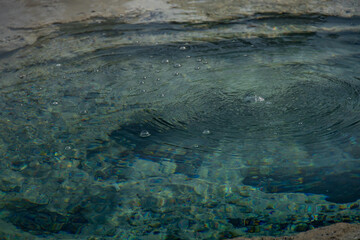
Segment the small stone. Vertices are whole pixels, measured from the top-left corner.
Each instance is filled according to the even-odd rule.
[[[340,210],[344,210],[347,209],[347,205],[345,204],[340,204],[339,207]]]
[[[359,204],[357,203],[352,204],[350,205],[350,209],[355,209],[359,208]]]
[[[187,229],[189,226],[189,220],[185,219],[183,219],[179,221],[178,224],[179,228],[182,229]]]
[[[149,223],[149,226],[153,228],[159,228],[161,226],[161,222],[155,221],[157,222],[153,222]]]
[[[165,174],[171,174],[175,173],[177,165],[175,164],[177,163],[166,161],[165,161],[161,163],[162,168],[162,172]]]
[[[309,226],[305,223],[298,223],[300,224],[293,225],[292,228],[294,231],[299,232],[303,232],[309,230]]]

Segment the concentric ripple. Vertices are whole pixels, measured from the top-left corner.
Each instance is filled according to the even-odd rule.
[[[132,25],[109,21],[103,32],[100,23],[63,25],[60,32],[41,39],[33,45],[8,54],[1,59],[0,92],[0,152],[3,160],[0,164],[3,174],[0,178],[2,220],[32,234],[52,233],[57,236],[64,232],[80,238],[96,236],[112,239],[144,239],[149,234],[155,239],[220,239],[237,236],[282,235],[342,221],[359,222],[360,176],[360,50],[359,19],[302,17],[284,17],[280,19],[268,17],[198,25],[164,24]]]

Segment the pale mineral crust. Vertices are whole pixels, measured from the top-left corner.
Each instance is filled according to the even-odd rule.
[[[273,237],[260,237],[248,238],[238,237],[231,240],[331,240],[356,240],[360,239],[360,224],[338,223],[332,225],[311,230],[306,232],[302,232],[298,234],[293,236]]]
[[[226,0],[222,1],[214,0],[199,1],[187,0],[106,0],[99,1],[95,0],[51,1],[35,0],[2,0],[0,4],[0,53],[13,50],[33,43],[40,37],[48,34],[56,30],[59,24],[77,21],[81,21],[93,18],[121,18],[124,23],[171,22],[191,22],[218,21],[249,16],[256,14],[274,14],[311,15],[315,14],[328,16],[349,17],[353,17],[360,16],[360,1],[356,0],[349,0],[345,1],[339,0],[295,0],[291,1],[285,0],[262,0],[244,1]]]

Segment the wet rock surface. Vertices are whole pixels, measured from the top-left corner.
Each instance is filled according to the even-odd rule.
[[[330,239],[339,240],[351,240],[360,238],[360,226],[357,224],[353,224],[339,223],[333,225],[312,230],[292,236],[280,237],[266,237],[244,238],[233,238],[233,240],[251,240],[249,239],[256,240],[304,240],[313,239],[326,240]]]
[[[312,0],[299,0],[295,1],[277,0],[235,1],[231,0],[223,1],[216,1],[212,0],[204,1],[188,1],[174,0],[170,1],[158,0],[145,1],[143,0],[107,0],[99,2],[95,0],[87,1],[78,0],[70,2],[64,1],[55,1],[48,3],[40,0],[30,1],[19,1],[5,0],[0,2],[0,20],[2,24],[0,28],[0,53],[16,49],[34,43],[39,37],[47,35],[58,30],[58,23],[65,23],[77,21],[83,21],[94,17],[96,21],[100,21],[104,18],[118,18],[125,23],[171,22],[196,22],[219,21],[257,14],[276,13],[302,15],[316,14],[332,16],[347,17],[360,16],[360,3],[356,0],[341,1],[339,0],[324,1]]]

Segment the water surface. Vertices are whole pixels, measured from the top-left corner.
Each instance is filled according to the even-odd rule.
[[[347,19],[317,16],[303,16],[299,17],[271,15],[199,24],[122,24],[113,19],[62,25],[59,31],[37,41],[34,45],[3,54],[0,61],[1,155],[1,219],[26,232],[36,235],[81,238],[92,236],[107,238],[146,239],[219,239],[239,236],[280,235],[290,234],[337,222],[359,222],[360,176],[359,114],[360,66],[360,21],[356,18]]]

